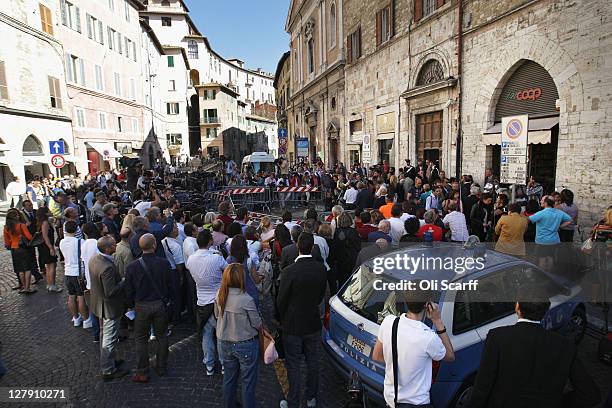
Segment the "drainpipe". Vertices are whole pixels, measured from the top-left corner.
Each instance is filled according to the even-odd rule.
[[[462,65],[463,43],[462,23],[463,21],[463,0],[459,0],[458,4],[457,39],[457,55],[458,83],[457,104],[458,110],[457,121],[456,150],[456,178],[459,180],[461,176],[462,168],[462,110]]]

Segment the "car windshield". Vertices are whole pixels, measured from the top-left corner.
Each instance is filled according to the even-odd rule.
[[[352,275],[351,279],[339,296],[342,302],[354,312],[375,323],[380,324],[385,317],[389,315],[399,315],[407,311],[403,291],[387,289],[387,283],[398,283],[399,279],[388,274],[375,274],[367,265],[362,265],[359,270]],[[437,303],[440,297],[440,292],[431,292],[431,300]]]

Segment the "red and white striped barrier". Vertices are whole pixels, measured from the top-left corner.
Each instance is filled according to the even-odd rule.
[[[254,187],[252,188],[240,188],[228,190],[232,195],[255,194],[258,193],[262,193],[265,191],[265,187]]]
[[[279,187],[275,190],[280,193],[297,192],[317,192],[319,191],[319,187],[314,186],[302,186],[300,187]]]

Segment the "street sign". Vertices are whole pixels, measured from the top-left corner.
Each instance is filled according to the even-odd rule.
[[[62,155],[56,154],[51,157],[51,162],[52,166],[59,169],[64,167],[66,163],[65,159]]]
[[[56,141],[49,141],[50,153],[53,155],[61,155],[65,154],[65,147],[64,142],[63,140],[60,140]]]
[[[296,140],[297,153],[297,157],[308,157],[309,155],[309,142],[308,138],[301,138]]]
[[[370,135],[366,134],[364,136],[363,134],[362,153],[362,161],[365,163],[369,163],[371,158],[371,144]]]
[[[528,135],[528,115],[519,115],[521,116],[502,117],[502,124],[501,147],[500,170],[500,183],[525,185],[527,176]]]

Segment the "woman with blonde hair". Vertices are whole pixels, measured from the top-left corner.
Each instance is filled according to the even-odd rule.
[[[336,228],[337,224],[337,220],[338,216],[344,212],[344,208],[340,205],[335,205],[332,209],[330,216],[325,220],[329,222],[330,222],[331,229],[333,234]]]
[[[220,289],[217,293],[214,309],[214,313],[217,320],[216,331],[218,342],[219,357],[224,368],[223,381],[223,407],[232,408],[237,406],[236,398],[239,374],[242,379],[242,406],[246,408],[255,408],[257,405],[255,397],[255,391],[257,380],[259,349],[258,333],[263,327],[262,320],[252,297],[245,290],[245,273],[242,264],[232,263],[226,267],[223,273]]]
[[[260,240],[262,244],[267,244],[274,236],[274,227],[272,223],[271,218],[267,216],[261,217],[260,223],[258,228],[258,232],[260,236]]]
[[[204,222],[203,228],[207,229],[211,231],[212,231],[212,226],[213,222],[217,219],[216,213],[212,212],[207,212],[204,217],[203,223]]]

